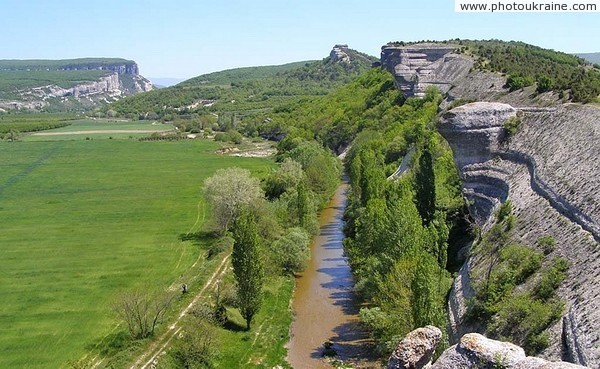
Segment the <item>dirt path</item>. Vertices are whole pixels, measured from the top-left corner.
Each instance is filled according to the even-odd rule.
[[[83,130],[79,131],[49,132],[38,132],[30,134],[33,136],[48,136],[71,135],[96,134],[116,134],[121,133],[125,134],[132,133],[143,133],[166,132],[171,130],[160,129],[146,130],[139,130],[131,129],[129,130]]]
[[[130,367],[130,369],[144,369],[150,367],[169,346],[172,340],[179,332],[183,328],[178,325],[181,320],[190,310],[204,295],[207,290],[214,288],[216,284],[221,278],[227,270],[230,255],[226,255],[223,259],[220,264],[203,287],[190,303],[182,310],[175,320],[161,336],[154,342],[150,346],[144,353],[140,355],[136,361]]]

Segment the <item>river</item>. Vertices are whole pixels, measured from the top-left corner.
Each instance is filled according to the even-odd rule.
[[[346,192],[348,185],[345,180],[339,187],[327,207],[321,212],[319,220],[320,231],[311,244],[311,260],[306,270],[297,278],[293,301],[293,309],[295,317],[291,330],[291,338],[288,344],[288,361],[295,369],[322,368],[334,368],[327,360],[323,359],[324,343],[328,341],[333,343],[332,347],[337,353],[337,360],[356,362],[361,367],[378,367],[374,364],[369,364],[365,360],[372,348],[367,335],[359,325],[358,308],[353,295],[353,287],[354,283],[350,268],[343,253],[342,241],[344,237],[342,231],[344,223],[342,218],[346,203]]]

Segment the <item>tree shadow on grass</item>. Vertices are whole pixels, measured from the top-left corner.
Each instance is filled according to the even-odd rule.
[[[247,331],[245,325],[241,325],[237,322],[227,319],[227,321],[223,324],[223,328],[229,331],[236,332],[242,332]]]
[[[205,244],[211,242],[213,242],[219,238],[215,232],[211,230],[201,230],[201,231],[190,233],[183,233],[178,236],[179,240],[184,241],[191,241],[197,244]]]

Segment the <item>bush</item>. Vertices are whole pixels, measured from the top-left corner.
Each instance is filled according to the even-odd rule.
[[[497,222],[501,222],[511,215],[512,211],[512,204],[510,200],[506,200],[500,207],[497,213]]]
[[[309,250],[310,239],[309,235],[303,228],[291,228],[284,236],[272,243],[270,248],[271,250],[273,260],[284,274],[294,274],[304,270],[310,258],[310,248]]]
[[[556,240],[551,236],[542,236],[544,237],[540,237],[537,241],[537,245],[541,248],[542,248],[544,255],[547,255],[551,253],[555,250],[556,246]]]
[[[186,368],[214,368],[213,360],[217,353],[214,344],[215,337],[214,329],[207,321],[193,317],[188,317],[184,325],[184,330],[178,336],[173,345],[173,349],[169,351],[172,358],[177,363],[177,367]]]
[[[507,79],[506,86],[508,87],[510,91],[513,91],[521,89],[525,87],[533,85],[534,81],[532,77],[530,76],[516,76],[510,75]]]
[[[538,284],[534,289],[534,295],[543,300],[547,300],[553,296],[556,290],[564,280],[566,276],[566,272],[568,268],[568,261],[563,258],[555,258],[553,261],[553,265],[543,273],[542,277]]]
[[[503,127],[505,134],[505,139],[509,139],[515,135],[518,131],[521,125],[521,120],[520,118],[515,116],[508,119],[504,122]]]

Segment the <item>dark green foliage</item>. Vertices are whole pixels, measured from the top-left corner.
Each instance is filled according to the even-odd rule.
[[[63,127],[69,125],[69,121],[76,119],[76,117],[71,115],[57,114],[0,114],[0,137],[12,131],[22,133],[39,131]]]
[[[556,240],[551,236],[542,236],[544,237],[540,237],[537,241],[537,245],[542,248],[543,251],[545,255],[547,255],[551,253],[555,250],[556,246]]]
[[[232,264],[237,286],[237,301],[242,317],[246,320],[247,330],[249,330],[253,316],[257,313],[260,308],[262,301],[262,291],[264,280],[263,266],[260,255],[260,238],[257,225],[253,215],[245,209],[238,217],[235,222],[233,229],[233,233],[234,243],[232,255]]]
[[[345,106],[346,110],[337,114],[354,117],[343,126],[350,133],[348,137],[356,136],[352,148],[345,159],[352,186],[349,192],[349,204],[343,217],[346,221],[344,247],[357,282],[356,289],[366,301],[367,307],[361,309],[361,317],[377,342],[377,351],[383,355],[388,354],[405,334],[417,327],[428,323],[445,327],[445,298],[451,280],[446,270],[449,229],[454,225],[451,214],[460,213],[462,206],[460,184],[450,150],[437,133],[429,130],[435,123],[440,96],[435,90],[429,90],[425,99],[398,99],[397,91],[392,91],[393,80],[376,69],[353,81],[354,94],[345,95],[344,88],[324,99],[324,107],[316,106],[322,112],[311,118],[322,123],[317,129],[323,133],[323,142],[336,142],[328,137],[331,130],[320,130],[332,121],[326,113],[330,106]],[[398,166],[403,156],[408,153],[411,145],[417,148],[410,170],[393,181],[386,179]]]
[[[556,290],[566,277],[566,272],[568,269],[568,261],[563,258],[555,258],[551,267],[544,271],[539,282],[535,287],[533,292],[535,296],[543,300],[547,300],[552,297],[553,297]]]
[[[513,91],[525,88],[526,87],[533,85],[534,81],[532,77],[528,76],[517,76],[509,75],[507,79],[507,83],[506,84],[510,91]]]
[[[505,140],[510,140],[518,131],[521,125],[521,120],[520,118],[515,116],[508,119],[504,122],[503,127],[505,134]]]
[[[423,149],[418,161],[418,165],[415,174],[415,196],[417,208],[425,226],[427,226],[433,219],[433,215],[435,211],[435,202],[436,198],[435,187],[435,175],[433,167],[433,159],[430,151],[427,147]]]
[[[224,132],[220,132],[216,133],[214,137],[215,141],[227,142],[231,142],[235,144],[240,144],[243,142],[243,138],[242,134],[237,131],[233,130],[229,130],[231,131]]]
[[[497,222],[500,223],[502,222],[510,216],[512,212],[512,204],[510,200],[508,200],[501,204],[500,208],[497,213]]]
[[[481,69],[508,74],[507,86],[511,91],[530,86],[537,82],[537,92],[553,91],[570,91],[570,97],[573,101],[586,103],[596,100],[600,94],[600,70],[583,59],[577,56],[538,47],[520,42],[506,42],[495,40],[484,41],[456,40],[456,43],[465,47],[464,52],[477,56],[478,60],[475,67]]]
[[[559,319],[564,309],[563,302],[552,298],[555,291],[563,280],[567,269],[566,259],[556,258],[551,267],[543,271],[540,280],[532,287],[528,281],[535,280],[542,266],[543,254],[535,251],[531,247],[514,244],[506,246],[514,223],[510,202],[506,201],[497,213],[498,221],[483,237],[474,251],[480,258],[484,257],[490,261],[486,272],[475,285],[476,296],[469,302],[468,317],[484,325],[491,337],[510,341],[523,346],[529,355],[536,354],[548,347],[549,342],[548,335],[545,331]]]

